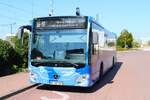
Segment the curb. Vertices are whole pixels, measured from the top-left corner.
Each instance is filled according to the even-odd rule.
[[[131,50],[121,51],[117,51],[117,53],[122,53],[131,52],[135,52],[144,51],[140,49],[138,50]]]
[[[34,84],[29,86],[28,86],[15,91],[11,93],[9,93],[3,96],[0,96],[0,100],[3,100],[15,95],[25,91],[34,87],[40,84]]]

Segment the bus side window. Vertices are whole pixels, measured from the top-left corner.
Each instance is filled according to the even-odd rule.
[[[93,31],[92,34],[93,34],[92,43],[92,54],[94,55],[98,54],[98,33]]]

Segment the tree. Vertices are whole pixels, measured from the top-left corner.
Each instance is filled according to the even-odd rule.
[[[10,70],[13,65],[17,65],[18,64],[20,60],[20,56],[19,55],[10,44],[9,42],[5,41],[0,39],[0,71],[4,73],[7,73],[3,71],[11,72],[10,71]]]
[[[13,38],[12,39],[12,43],[13,41],[15,45],[15,49],[17,53],[21,56],[21,60],[22,62],[20,66],[21,67],[27,67],[28,63],[28,45],[29,37],[29,33],[25,32],[24,35],[23,40],[23,44],[22,46],[20,40],[18,40],[17,36]]]
[[[132,48],[133,46],[133,38],[132,33],[128,32],[128,30],[124,29],[120,34],[119,38],[117,39],[117,43],[119,47],[124,48]]]
[[[150,41],[149,39],[148,44],[150,47]]]
[[[141,44],[137,41],[133,41],[132,46],[133,44],[133,48],[137,48],[141,47]]]

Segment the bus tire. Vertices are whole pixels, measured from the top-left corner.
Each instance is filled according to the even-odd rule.
[[[103,63],[101,63],[99,73],[99,81],[102,80],[103,74]]]

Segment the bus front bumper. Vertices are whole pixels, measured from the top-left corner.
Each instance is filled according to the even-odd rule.
[[[82,74],[76,75],[74,75],[63,78],[57,79],[52,79],[51,77],[47,77],[46,79],[46,77],[44,78],[40,77],[43,76],[35,73],[31,73],[30,71],[30,82],[33,83],[38,83],[52,85],[67,86],[74,86],[85,87],[89,87],[91,82],[90,83],[90,79],[89,74],[83,74],[81,75]]]

